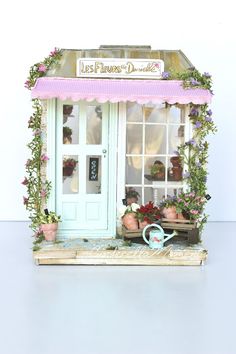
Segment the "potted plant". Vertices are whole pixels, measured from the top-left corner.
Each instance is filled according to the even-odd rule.
[[[203,211],[205,203],[208,201],[205,197],[206,196],[197,195],[195,192],[191,191],[192,192],[182,193],[178,195],[176,202],[176,210],[179,219],[199,220],[200,217]]]
[[[167,198],[163,200],[160,204],[161,212],[164,217],[168,219],[177,219],[176,204],[176,196],[167,196]]]
[[[161,215],[160,210],[158,207],[154,206],[153,202],[149,201],[147,204],[139,206],[141,207],[136,210],[136,217],[139,222],[139,228],[142,229],[149,224],[155,223],[159,220],[161,219]]]
[[[153,164],[150,169],[150,173],[153,179],[156,180],[164,180],[165,178],[165,167],[163,163],[161,161],[157,160]]]
[[[63,161],[63,176],[66,177],[71,176],[75,168],[77,163],[79,162],[72,158],[64,158]]]
[[[132,204],[125,207],[121,216],[122,224],[129,230],[136,230],[139,228],[138,221],[136,217],[136,212],[139,207],[141,206],[137,205],[139,204],[133,203]]]
[[[64,127],[63,128],[63,144],[71,144],[72,142],[72,129],[66,126]]]
[[[41,230],[42,230],[46,241],[55,241],[58,227],[58,222],[60,222],[60,216],[57,216],[55,212],[51,212],[49,213],[46,208],[44,214],[41,214],[39,218],[41,225]]]

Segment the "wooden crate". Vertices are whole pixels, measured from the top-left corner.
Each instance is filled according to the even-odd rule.
[[[161,227],[166,231],[168,232],[174,230],[178,231],[178,235],[175,238],[186,241],[191,244],[196,244],[200,242],[199,228],[198,227],[197,223],[189,220],[173,219],[175,220],[169,219],[162,219],[161,223]]]

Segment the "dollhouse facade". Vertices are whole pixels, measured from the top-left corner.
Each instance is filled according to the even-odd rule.
[[[139,194],[138,204],[144,204],[151,200],[157,205],[164,197],[178,195],[185,187],[183,176],[185,172],[185,166],[181,166],[175,153],[177,147],[191,138],[193,128],[189,120],[190,104],[202,104],[210,102],[211,96],[209,91],[198,88],[185,90],[179,80],[161,80],[169,70],[183,71],[193,66],[181,51],[152,50],[149,46],[140,47],[128,46],[102,46],[97,50],[64,50],[59,65],[47,72],[47,75],[38,79],[32,91],[32,97],[40,99],[43,103],[44,111],[42,123],[45,131],[44,149],[50,159],[44,172],[52,187],[47,206],[50,210],[55,210],[62,218],[59,228],[58,237],[63,238],[94,237],[115,237],[119,220],[119,210],[123,203],[129,190],[134,190]]]

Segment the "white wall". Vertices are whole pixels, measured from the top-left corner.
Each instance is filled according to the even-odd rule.
[[[227,0],[222,2],[178,0],[159,1],[155,0],[142,2],[122,0],[114,2],[106,0],[87,2],[69,0],[65,2],[42,0],[38,2],[30,0],[7,1],[1,9],[2,18],[0,25],[2,38],[1,45],[1,128],[0,151],[1,170],[0,179],[0,220],[23,220],[28,218],[21,201],[25,188],[19,184],[24,176],[24,165],[27,155],[26,142],[31,138],[26,125],[31,112],[29,92],[23,87],[30,65],[44,58],[54,46],[62,48],[96,48],[101,44],[151,44],[153,48],[172,49],[181,49],[200,71],[209,71],[213,74],[215,96],[212,106],[219,131],[217,135],[210,139],[211,144],[209,164],[210,174],[208,184],[212,198],[208,208],[212,220],[236,220],[234,204],[236,197],[235,179],[236,169],[235,157],[236,147],[236,120],[235,113],[236,75],[235,65],[236,61],[235,24],[233,1]]]

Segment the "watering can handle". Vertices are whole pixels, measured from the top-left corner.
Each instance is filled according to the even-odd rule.
[[[143,234],[142,235],[144,240],[148,245],[149,243],[149,242],[146,237],[145,234],[146,234],[146,230],[150,227],[155,227],[159,229],[159,230],[163,232],[164,235],[164,231],[160,225],[156,224],[150,224],[146,226],[143,230]]]

